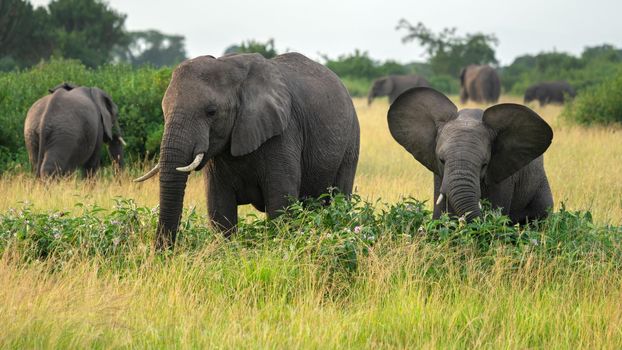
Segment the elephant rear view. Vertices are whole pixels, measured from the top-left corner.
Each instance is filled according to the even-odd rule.
[[[162,102],[165,121],[159,163],[148,173],[136,181],[142,181],[160,172],[160,212],[156,244],[161,249],[174,244],[182,212],[185,189],[189,172],[205,167],[208,214],[213,225],[228,234],[234,230],[238,222],[237,205],[251,204],[270,218],[277,216],[288,204],[289,198],[317,197],[326,192],[328,187],[334,187],[347,195],[351,194],[359,153],[359,124],[351,99],[346,89],[336,75],[325,67],[297,53],[288,53],[269,60],[258,54],[238,54],[221,57],[204,56],[185,61],[175,69]]]
[[[123,147],[125,143],[121,136],[121,132],[118,122],[118,109],[108,94],[98,88],[79,87],[64,83],[50,90],[50,94],[43,97],[34,103],[28,112],[25,122],[24,135],[31,165],[36,176],[41,177],[56,175],[65,175],[81,167],[87,175],[93,174],[100,165],[100,151],[103,143],[107,143],[111,157],[119,166],[123,166]]]
[[[400,94],[411,88],[418,87],[430,87],[429,82],[423,77],[416,75],[391,75],[379,78],[374,81],[368,95],[368,105],[371,105],[374,98],[382,96],[389,96],[389,104],[393,103]]]
[[[464,68],[463,68],[460,74],[460,83],[461,87],[460,94],[461,102],[465,103],[469,100],[479,103],[495,103],[498,101],[500,94],[500,80],[496,71],[491,67],[487,65],[470,65]]]

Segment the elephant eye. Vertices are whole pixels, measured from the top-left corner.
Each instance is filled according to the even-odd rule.
[[[440,163],[443,165],[445,164],[445,160],[443,158],[439,158]]]
[[[206,111],[207,116],[212,117],[216,115],[217,113],[217,107],[213,105],[209,105]]]
[[[485,170],[487,167],[488,163],[484,163],[482,166],[482,170]]]

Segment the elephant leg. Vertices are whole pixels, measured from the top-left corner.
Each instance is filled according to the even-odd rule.
[[[354,180],[358,159],[358,155],[357,151],[359,148],[358,139],[355,145],[347,150],[337,173],[334,185],[340,192],[348,196],[352,195]]]
[[[535,196],[523,210],[518,211],[511,213],[511,218],[513,223],[525,224],[530,221],[546,218],[549,210],[553,207],[553,202],[552,193],[547,179],[544,180],[536,192]]]
[[[87,161],[83,167],[84,173],[83,175],[88,178],[94,176],[96,172],[100,165],[100,159],[99,148],[96,153],[95,151]]]
[[[224,233],[225,237],[229,237],[235,230],[238,219],[236,194],[234,188],[222,180],[222,177],[217,176],[213,170],[206,168],[204,172],[205,176],[208,215],[213,226]]]
[[[289,206],[291,199],[300,199],[301,172],[299,159],[286,159],[283,157],[272,157],[273,161],[269,162],[266,175],[261,186],[262,193],[265,203],[265,212],[269,218],[274,218],[280,215],[282,210]]]

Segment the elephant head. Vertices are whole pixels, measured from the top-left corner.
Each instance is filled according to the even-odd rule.
[[[158,166],[135,181],[142,181],[160,172],[160,213],[157,244],[161,249],[174,243],[182,211],[185,187],[189,172],[201,169],[209,159],[222,154],[228,154],[234,157],[242,157],[256,150],[268,139],[282,133],[290,121],[291,97],[284,78],[273,62],[257,54],[228,55],[217,59],[211,56],[203,56],[183,62],[174,71],[162,102],[165,124]]]
[[[368,106],[370,105],[375,97],[389,95],[393,91],[394,87],[394,83],[392,77],[383,77],[375,80],[369,92],[368,97]]]
[[[125,145],[125,141],[123,140],[121,130],[118,121],[118,108],[109,95],[102,90],[94,87],[95,88],[90,88],[90,94],[99,112],[104,132],[103,139],[105,143],[107,143],[110,156],[113,161],[117,163],[120,167],[124,167],[123,149]]]
[[[529,103],[534,100],[537,99],[536,90],[537,92],[537,88],[536,86],[532,86],[528,88],[527,88],[524,95],[524,103]]]
[[[543,153],[552,141],[552,130],[545,121],[529,108],[515,104],[501,104],[493,106],[483,111],[479,109],[466,109],[459,111],[455,105],[444,95],[430,88],[415,88],[404,93],[392,104],[388,113],[388,122],[392,136],[423,165],[441,178],[440,195],[445,196],[455,212],[450,214],[464,216],[469,220],[481,215],[479,205],[483,186],[499,183],[513,174]]]

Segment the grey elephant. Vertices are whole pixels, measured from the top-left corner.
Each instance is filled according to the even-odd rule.
[[[135,181],[142,181],[160,172],[160,210],[156,246],[162,248],[174,245],[183,206],[184,193],[189,172],[205,168],[208,214],[213,224],[228,236],[236,227],[238,218],[237,205],[250,204],[273,219],[288,203],[289,198],[317,197],[326,192],[328,187],[334,187],[347,195],[351,194],[359,153],[359,122],[349,94],[337,76],[325,67],[297,53],[287,53],[268,60],[258,54],[235,54],[218,58],[203,56],[183,62],[174,71],[162,103],[165,120],[159,163],[149,172]]]
[[[455,216],[465,216],[468,221],[481,216],[480,199],[487,199],[493,207],[500,208],[515,224],[546,217],[553,204],[553,199],[543,164],[543,154],[552,142],[553,132],[549,125],[533,111],[525,106],[514,104],[499,104],[486,109],[458,109],[446,96],[430,88],[414,88],[401,95],[390,108],[388,115],[389,128],[393,137],[422,164],[434,173],[434,196],[435,204],[434,217],[438,218],[443,211]]]
[[[479,103],[495,103],[498,101],[500,94],[500,79],[495,69],[487,65],[469,65],[461,70],[460,75],[460,99],[463,104],[470,100]]]
[[[29,110],[24,124],[24,136],[31,166],[36,176],[41,177],[57,175],[66,175],[80,167],[86,175],[91,175],[96,172],[100,164],[100,151],[103,144],[107,144],[109,153],[113,161],[123,167],[123,149],[125,142],[121,136],[121,130],[118,123],[118,108],[107,93],[97,87],[81,87],[67,83],[63,83],[49,90],[49,94],[36,101]]]
[[[426,79],[417,75],[391,75],[379,78],[374,81],[368,95],[368,105],[370,105],[375,97],[388,96],[389,100],[389,103],[393,103],[400,94],[409,89],[415,87],[429,87],[430,85]]]
[[[543,82],[532,85],[526,89],[524,96],[524,103],[528,103],[534,100],[538,100],[540,107],[550,103],[563,104],[567,98],[574,98],[577,94],[570,84],[565,81],[553,81],[551,82]]]

